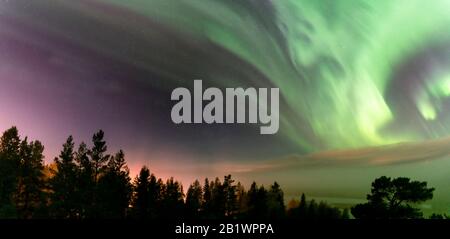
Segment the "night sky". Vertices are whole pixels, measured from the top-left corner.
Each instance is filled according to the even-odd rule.
[[[91,134],[103,128],[111,150],[124,149],[133,176],[144,163],[160,177],[175,176],[186,184],[195,179],[231,173],[246,184],[254,180],[267,184],[277,180],[284,188],[287,198],[301,193],[337,202],[355,202],[364,198],[373,179],[380,176],[406,176],[425,181],[437,188],[434,200],[425,208],[448,212],[450,205],[450,0],[312,1],[285,0],[281,1],[259,0],[234,1],[150,0],[92,0],[62,1],[0,0],[0,129],[5,130],[15,124],[22,135],[41,140],[46,147],[46,162],[50,163],[69,134],[78,142],[90,142]],[[259,125],[242,124],[201,125],[175,125],[169,116],[174,102],[170,100],[171,91],[178,87],[192,88],[194,79],[202,79],[205,87],[278,87],[280,91],[280,131],[275,135],[259,135]]]

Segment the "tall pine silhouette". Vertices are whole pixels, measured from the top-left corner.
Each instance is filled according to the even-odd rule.
[[[54,162],[56,165],[56,170],[53,177],[50,181],[50,186],[54,193],[51,195],[52,207],[51,213],[52,213],[54,217],[61,218],[77,218],[80,216],[79,201],[81,199],[79,183],[80,182],[78,177],[79,173],[79,169],[75,162],[75,157],[73,137],[69,136],[65,143],[63,144],[63,148],[58,158],[55,158]]]

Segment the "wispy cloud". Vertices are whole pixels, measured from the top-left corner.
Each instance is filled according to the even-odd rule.
[[[305,155],[289,155],[281,158],[257,162],[259,168],[254,165],[241,165],[238,172],[251,172],[278,171],[288,169],[303,169],[350,166],[379,166],[403,164],[441,159],[450,156],[450,138],[442,138],[442,139],[417,142],[413,142],[373,147],[368,147],[356,149],[334,150],[317,152]]]

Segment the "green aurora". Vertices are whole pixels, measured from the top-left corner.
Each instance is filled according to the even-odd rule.
[[[380,1],[288,1],[270,1],[274,6],[273,12],[256,12],[252,15],[238,8],[238,1],[143,1],[139,0],[121,1],[111,1],[123,5],[142,14],[152,16],[174,27],[198,37],[204,37],[224,47],[253,65],[266,76],[275,86],[279,87],[289,107],[281,115],[284,135],[308,151],[336,148],[358,147],[437,138],[450,133],[450,121],[439,121],[439,114],[445,114],[440,103],[450,96],[450,71],[447,65],[438,66],[427,73],[426,77],[408,97],[413,97],[413,104],[408,107],[415,107],[423,121],[405,132],[383,133],[384,128],[396,122],[396,114],[386,96],[393,81],[397,81],[395,74],[396,67],[431,46],[441,47],[447,53],[445,60],[449,59],[448,51],[450,38],[450,2],[446,0],[433,0],[432,3],[420,0]],[[311,137],[305,137],[308,128],[302,124],[309,126]],[[263,6],[266,1],[259,1]],[[223,79],[216,79],[223,84]],[[309,139],[316,136],[320,139]]]
[[[61,144],[70,133],[86,140],[95,129],[102,128],[111,135],[112,146],[124,148],[132,169],[148,163],[156,173],[178,177],[186,184],[199,177],[231,173],[246,184],[254,180],[268,185],[276,180],[283,186],[287,197],[298,197],[301,193],[339,203],[363,200],[372,180],[380,176],[404,176],[428,182],[436,191],[434,199],[424,207],[425,213],[450,211],[450,0],[186,0],[122,0],[36,1],[0,1],[0,94],[0,116],[0,126],[3,130],[15,123],[26,134],[43,141],[46,146],[47,160],[58,154]],[[199,76],[209,87],[280,87],[280,129],[277,136],[264,138],[250,134],[245,125],[226,128],[207,126],[192,128],[176,128],[167,117],[170,113],[170,91],[176,87],[192,85],[192,81]],[[64,100],[46,99],[54,94]],[[19,98],[26,93],[27,99]]]

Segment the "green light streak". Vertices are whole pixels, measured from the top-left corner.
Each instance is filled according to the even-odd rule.
[[[260,24],[261,19],[256,19],[244,10],[232,7],[228,1],[201,1],[131,0],[127,1],[114,0],[108,1],[131,9],[139,13],[170,25],[174,28],[197,37],[203,37],[227,49],[251,64],[264,74],[280,89],[280,93],[288,104],[290,113],[281,112],[282,133],[290,140],[299,144],[303,149],[312,151],[327,148],[357,147],[371,145],[378,145],[420,139],[416,134],[392,136],[381,135],[380,129],[394,120],[394,115],[384,97],[393,78],[393,72],[399,64],[427,46],[434,39],[450,39],[450,13],[450,1],[444,0],[425,1],[413,0],[350,1],[346,0],[330,1],[300,1],[296,0],[274,1],[275,19],[269,19],[276,24],[286,43],[284,47],[276,38],[274,32]],[[439,109],[428,94],[434,97],[448,96],[450,89],[449,83],[441,83],[445,85],[432,86],[433,90],[423,96],[418,97],[417,108],[426,120],[435,120]],[[300,118],[304,119],[315,135],[323,143],[319,146],[314,144],[302,134],[302,126],[298,123]]]

